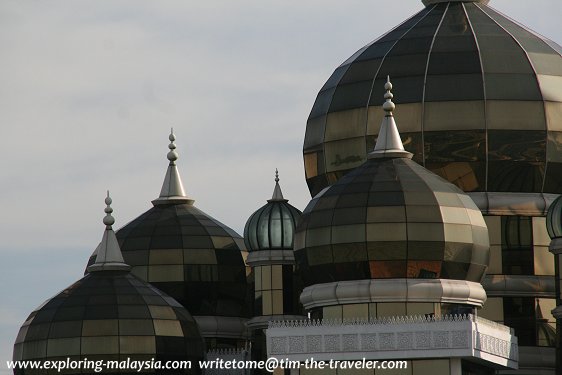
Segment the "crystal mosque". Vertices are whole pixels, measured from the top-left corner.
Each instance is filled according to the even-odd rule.
[[[313,358],[317,361],[405,360],[407,369],[298,368],[275,370],[275,374],[528,375],[562,375],[562,197],[562,95],[562,47],[489,7],[487,0],[422,0],[426,8],[362,48],[341,64],[321,87],[306,124],[303,151],[305,174],[312,199],[301,212],[283,195],[277,170],[271,197],[247,219],[243,237],[196,206],[193,198],[186,195],[180,176],[174,131],[169,136],[168,166],[159,196],[151,202],[154,206],[115,232],[111,197],[107,196],[102,240],[85,264],[85,276],[36,308],[23,323],[14,344],[13,360],[120,359],[197,361],[208,357],[247,360],[284,359],[303,364]],[[144,372],[163,374],[261,374],[264,370],[205,370],[195,369]],[[58,372],[17,369],[15,375]],[[90,370],[66,370],[68,374],[94,373]],[[135,373],[125,369],[103,373]]]

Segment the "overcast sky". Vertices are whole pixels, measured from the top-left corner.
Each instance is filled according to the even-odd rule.
[[[196,206],[241,233],[246,219],[272,195],[275,168],[279,169],[283,192],[293,205],[302,210],[310,198],[305,184],[301,153],[306,120],[317,93],[332,71],[356,50],[423,8],[420,0],[381,1],[377,0],[267,0],[146,1],[134,0],[0,1],[0,204],[0,297],[0,374],[4,374],[18,328],[32,310],[42,302],[81,277],[86,260],[101,238],[105,189],[112,190],[117,229],[149,208],[160,190],[167,163],[166,157],[169,128],[174,126],[180,158],[178,163],[187,193],[196,201]],[[562,0],[492,0],[490,5],[553,40],[562,44]]]

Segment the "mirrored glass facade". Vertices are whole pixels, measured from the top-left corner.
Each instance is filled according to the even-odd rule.
[[[393,30],[361,49],[334,71],[319,93],[308,120],[303,150],[307,183],[313,196],[363,162],[377,137],[381,115],[382,88],[388,74],[392,77],[397,108],[394,114],[407,150],[414,153],[416,161],[466,191],[531,192],[545,192],[556,193],[562,191],[562,69],[561,46],[532,32],[481,3],[467,2],[442,2],[429,6]]]
[[[89,274],[49,300],[29,315],[19,332],[14,347],[14,360],[67,360],[96,359],[113,360],[132,360],[149,361],[153,358],[160,361],[177,360],[199,361],[204,358],[205,347],[196,322],[186,309],[171,297],[127,272],[117,271],[104,271]],[[198,368],[181,372],[187,374],[200,374]],[[33,374],[34,372],[27,370],[16,370],[14,374]],[[58,373],[55,368],[51,373],[43,369],[35,374]],[[104,373],[122,373],[118,369],[114,372],[104,369]],[[82,373],[79,369],[65,373]]]
[[[116,232],[125,262],[132,266],[132,273],[172,296],[194,315],[207,315],[245,317],[250,313],[247,301],[247,292],[246,269],[242,255],[245,250],[243,239],[234,231],[190,204],[177,204],[155,206]],[[95,260],[91,256],[89,265]]]
[[[480,282],[489,261],[489,241],[487,228],[480,211],[469,197],[458,188],[411,160],[404,158],[389,159],[371,159],[313,198],[305,210],[297,230],[295,241],[295,258],[305,285],[348,280],[395,278],[438,278],[466,280]]]

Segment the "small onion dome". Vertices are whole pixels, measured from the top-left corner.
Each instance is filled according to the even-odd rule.
[[[186,196],[176,163],[178,156],[175,144],[175,135],[171,132],[168,156],[169,163],[160,196],[152,202],[154,206],[117,231],[116,235],[122,250],[124,259],[132,268],[133,273],[174,298],[184,306],[195,316],[213,316],[244,317],[249,314],[246,299],[247,287],[245,263],[242,254],[245,249],[243,238],[233,230],[194,206],[194,200]],[[88,266],[95,260],[95,252],[90,259]]]
[[[87,358],[91,360],[136,360],[149,361],[153,358],[157,361],[198,361],[204,358],[204,343],[195,320],[184,307],[171,297],[130,273],[130,267],[123,262],[111,225],[113,221],[109,202],[104,222],[107,226],[100,244],[96,261],[90,268],[90,273],[41,305],[31,313],[19,331],[14,347],[13,360],[29,360],[48,361],[69,359],[78,361]],[[14,374],[58,374],[56,369],[51,371],[15,370]],[[84,369],[64,369],[67,374],[95,373]],[[199,369],[180,371],[174,369],[174,373],[199,374]],[[104,369],[103,373],[127,373],[122,370]],[[156,370],[146,372],[155,374]],[[133,368],[129,373],[135,373]]]
[[[559,196],[550,206],[547,215],[546,224],[548,233],[551,239],[558,238],[562,238],[562,196]]]
[[[351,280],[393,278],[429,278],[452,279],[481,282],[489,260],[489,244],[488,231],[482,214],[470,197],[457,187],[411,160],[412,154],[404,150],[393,116],[392,85],[387,81],[384,108],[385,114],[375,148],[366,162],[314,197],[304,211],[295,236],[295,259],[305,285]]]
[[[244,239],[246,246],[249,251],[269,250],[293,250],[293,244],[295,228],[298,221],[302,213],[297,209],[288,203],[288,200],[284,199],[279,184],[279,179],[277,169],[276,171],[276,183],[272,199],[268,200],[268,203],[253,213],[246,223],[244,231]]]

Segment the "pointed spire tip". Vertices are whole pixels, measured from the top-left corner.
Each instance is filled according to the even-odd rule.
[[[172,127],[168,138],[170,142],[168,146],[170,151],[166,154],[169,161],[169,165],[164,180],[160,194],[158,198],[152,201],[153,205],[186,204],[193,204],[194,201],[186,196],[178,169],[176,163],[178,156],[175,142],[176,138],[173,127]]]
[[[387,81],[384,86],[386,91],[384,95],[385,101],[382,106],[386,114],[383,119],[375,147],[373,151],[368,156],[369,159],[374,158],[393,158],[397,157],[408,158],[412,158],[413,155],[405,150],[397,127],[393,116],[393,112],[396,107],[392,100],[394,96],[391,91],[393,86],[390,80],[390,76],[387,76]]]

